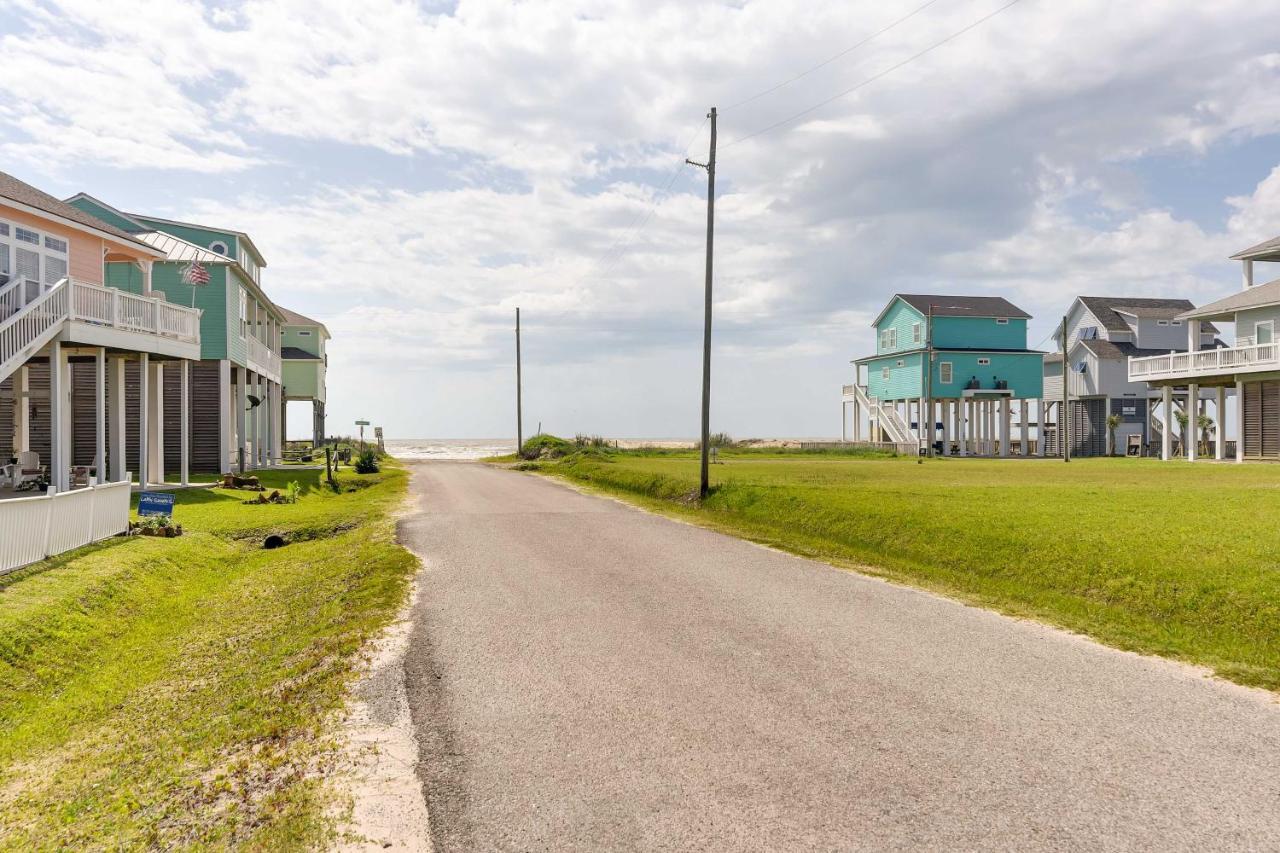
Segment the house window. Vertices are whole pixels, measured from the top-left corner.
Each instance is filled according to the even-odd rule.
[[[40,238],[37,232],[21,227],[15,227],[15,239],[21,242],[25,242],[35,245],[40,245]]]
[[[44,243],[45,248],[50,249],[56,252],[66,254],[68,247],[67,241],[62,240],[45,234]]]
[[[888,381],[891,375],[891,371],[889,367],[882,367],[881,375],[882,381]]]
[[[216,240],[209,244],[209,249],[216,253],[227,257],[229,253],[228,245],[224,241]]]
[[[1171,325],[1177,327],[1182,325],[1182,321],[1178,320],[1173,320],[1172,322],[1171,320]]]
[[[996,318],[995,322],[998,325],[1009,325],[1009,318]]]
[[[10,223],[0,222],[0,285],[6,284],[14,277],[19,277],[38,289],[42,285],[50,287],[68,276],[68,242],[64,239]]]
[[[1082,374],[1085,374],[1087,371],[1087,363],[1084,359],[1080,361],[1075,364],[1075,372]]]
[[[1098,327],[1094,326],[1087,327],[1082,327],[1078,330],[1077,337],[1078,340],[1094,340],[1098,339],[1099,335]]]
[[[248,307],[247,292],[242,286],[239,291],[239,334],[242,339],[246,338],[247,334],[248,320]]]
[[[953,364],[950,362],[941,362],[939,365],[939,372],[940,382],[943,384],[949,384],[953,382]]]
[[[1254,344],[1272,344],[1274,337],[1274,328],[1273,321],[1256,323],[1255,328]]]
[[[1166,327],[1170,324],[1168,320],[1157,320],[1157,325]]]
[[[976,359],[979,366],[989,366],[991,362],[989,358],[984,357]]]
[[[920,323],[917,322],[912,324],[912,341],[917,344],[922,342],[922,328]]]
[[[300,337],[308,337],[312,335],[312,331],[301,330],[296,333]]]

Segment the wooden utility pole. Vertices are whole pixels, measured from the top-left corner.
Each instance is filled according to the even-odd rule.
[[[521,452],[523,445],[522,418],[522,379],[521,346],[520,309],[516,307],[516,327],[515,331],[516,341],[516,368],[517,390],[517,455]]]
[[[1062,359],[1062,381],[1063,385],[1062,394],[1061,411],[1059,417],[1059,438],[1062,444],[1062,454],[1065,462],[1070,462],[1069,432],[1069,414],[1068,410],[1069,388],[1068,343],[1067,339],[1068,327],[1068,319],[1065,315],[1062,320],[1061,333]]]
[[[712,312],[715,178],[717,134],[717,109],[712,107],[708,116],[710,123],[709,159],[705,164],[686,159],[687,163],[705,169],[708,175],[704,315],[703,370],[701,419],[700,498],[705,499],[709,493],[710,387]]]
[[[920,420],[921,429],[926,439],[926,456],[930,458],[934,457],[933,442],[935,422],[934,417],[934,402],[932,396],[932,375],[934,367],[934,357],[932,331],[934,304],[929,303],[926,321],[925,338],[926,349],[925,404],[928,410],[928,431],[924,433],[925,419],[923,411]]]

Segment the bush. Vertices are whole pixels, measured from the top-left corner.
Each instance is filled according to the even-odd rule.
[[[598,435],[594,435],[590,436],[582,434],[575,435],[574,444],[580,448],[606,448],[611,446],[609,441],[603,437]]]
[[[709,435],[709,447],[714,448],[730,448],[734,447],[736,443],[729,434],[721,432],[722,433],[713,433]],[[696,446],[700,448],[702,442],[698,442]]]
[[[365,474],[378,473],[380,469],[375,449],[367,448],[359,453],[354,464],[355,471],[359,474]]]
[[[548,434],[539,434],[530,438],[521,446],[519,455],[526,460],[549,459],[557,459],[567,455],[574,450],[575,445],[561,438]]]

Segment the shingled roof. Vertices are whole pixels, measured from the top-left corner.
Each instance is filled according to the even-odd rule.
[[[1185,319],[1193,319],[1214,318],[1226,320],[1235,320],[1235,312],[1250,308],[1280,304],[1280,278],[1235,293],[1225,298],[1186,312],[1180,316]]]
[[[931,306],[933,317],[946,316],[993,318],[1013,318],[1030,319],[1031,315],[1020,309],[1002,297],[911,294],[896,294],[876,318],[872,325],[877,325],[895,300],[900,299],[925,315],[929,315]]]
[[[1173,299],[1126,297],[1101,297],[1081,296],[1080,300],[1108,331],[1129,332],[1131,327],[1116,312],[1122,312],[1141,319],[1170,320],[1181,318],[1184,313],[1195,308],[1194,302],[1184,299]],[[1219,331],[1210,324],[1203,327],[1202,332],[1215,334]]]
[[[1280,260],[1280,237],[1275,237],[1241,251],[1231,256],[1230,260]]]
[[[104,233],[122,242],[145,247],[146,249],[154,251],[152,247],[140,241],[134,236],[16,178],[8,173],[0,172],[0,197]]]

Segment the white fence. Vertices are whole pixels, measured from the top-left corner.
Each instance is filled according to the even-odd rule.
[[[131,472],[123,481],[41,496],[0,500],[0,574],[114,535],[128,529]]]
[[[1188,378],[1225,373],[1270,371],[1280,369],[1280,345],[1272,343],[1189,352],[1129,359],[1129,381],[1138,381],[1146,379]]]

